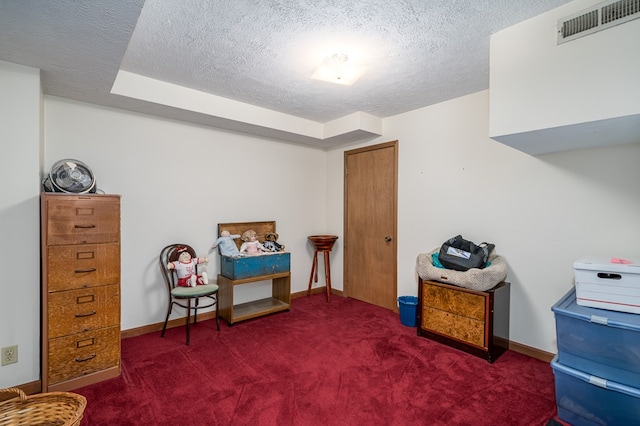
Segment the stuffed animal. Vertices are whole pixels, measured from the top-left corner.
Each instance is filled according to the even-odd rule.
[[[258,255],[269,252],[257,239],[257,233],[253,230],[248,230],[243,233],[242,236],[243,243],[240,248],[240,253],[243,254],[250,255],[248,256]]]
[[[178,256],[178,260],[167,264],[167,269],[175,269],[178,277],[178,286],[185,287],[195,287],[198,285],[203,285],[208,284],[208,277],[206,272],[203,272],[199,275],[197,275],[196,265],[209,262],[207,257],[201,257],[193,258],[187,247],[177,247]]]
[[[239,251],[233,240],[241,237],[237,234],[230,235],[229,231],[223,230],[221,233],[219,238],[213,243],[212,249],[219,246],[220,254],[224,256],[231,257],[237,257],[244,256]]]
[[[285,247],[285,246],[277,242],[279,235],[276,233],[267,233],[265,236],[265,241],[262,243],[265,248],[273,252],[279,252],[284,251]]]

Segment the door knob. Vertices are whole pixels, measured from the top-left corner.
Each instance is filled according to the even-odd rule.
[[[386,236],[385,238],[385,242],[390,242],[392,241],[392,237],[390,236]]]

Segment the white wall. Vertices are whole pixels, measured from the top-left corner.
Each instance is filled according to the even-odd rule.
[[[508,280],[512,283],[510,340],[555,353],[555,321],[550,308],[573,284],[573,262],[581,256],[593,254],[640,259],[637,240],[640,230],[638,215],[640,211],[640,143],[609,148],[596,148],[534,157],[491,140],[488,136],[488,90],[386,119],[384,123],[385,136],[374,142],[399,140],[398,295],[417,295],[416,257],[440,246],[444,240],[459,233],[476,242],[488,241],[496,244],[496,249],[509,263]],[[327,165],[328,175],[328,227],[342,231],[343,186],[342,182],[343,152],[347,147],[329,152]],[[337,261],[331,273],[341,274]]]
[[[0,181],[2,185],[2,196],[0,202],[0,267],[2,273],[0,280],[0,347],[18,345],[18,363],[0,367],[0,388],[36,381],[39,377],[40,343],[40,313],[39,200],[40,122],[41,100],[39,70],[0,61],[0,144],[3,162],[0,168]]]
[[[306,239],[308,235],[325,232],[325,153],[319,150],[237,134],[45,96],[46,168],[61,158],[75,158],[88,164],[95,174],[98,187],[108,193],[121,194],[122,308],[122,330],[164,321],[167,296],[158,268],[157,257],[161,248],[172,242],[184,242],[193,246],[200,256],[210,256],[207,271],[212,278],[220,271],[218,253],[208,251],[217,236],[217,223],[275,220],[281,241],[291,253],[292,293],[306,290],[311,266],[312,250]],[[247,284],[236,290],[240,302],[271,295],[269,283]],[[180,310],[173,318],[184,315]]]
[[[502,135],[638,114],[640,110],[637,100],[640,95],[640,85],[636,84],[640,66],[640,57],[637,53],[637,41],[640,36],[640,20],[631,21],[558,45],[556,27],[556,21],[598,3],[602,0],[579,0],[567,4],[496,33],[491,38],[491,135]]]
[[[557,21],[601,2],[603,0],[577,0],[491,35],[490,88],[490,136],[524,151],[535,154],[580,148],[638,142],[640,127],[640,85],[637,81],[640,68],[637,41],[640,37],[640,20],[631,21],[557,45]]]

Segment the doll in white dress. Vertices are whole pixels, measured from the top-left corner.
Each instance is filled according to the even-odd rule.
[[[251,230],[243,232],[242,237],[243,243],[240,249],[240,253],[250,256],[260,255],[266,253],[270,253],[257,239],[257,235],[255,231]]]
[[[196,265],[208,262],[208,258],[202,257],[193,258],[186,247],[177,248],[179,254],[178,256],[178,260],[167,264],[167,269],[175,269],[178,277],[178,286],[187,287],[195,287],[198,285],[203,285],[208,284],[208,277],[206,272],[203,272],[199,275],[197,274]]]

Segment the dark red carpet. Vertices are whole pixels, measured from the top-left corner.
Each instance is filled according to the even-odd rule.
[[[369,304],[336,296],[328,304],[323,294],[294,300],[290,311],[228,326],[221,320],[221,332],[215,331],[215,321],[205,321],[192,328],[191,345],[186,347],[184,326],[168,330],[164,339],[158,333],[122,340],[122,377],[75,390],[89,399],[82,425],[449,425],[545,425],[555,415],[554,380],[550,365],[509,350],[493,364],[416,335],[416,329],[401,325],[398,314]]]

